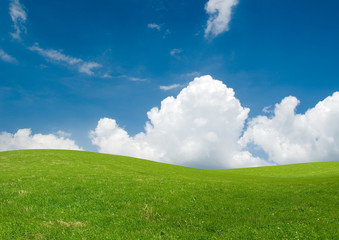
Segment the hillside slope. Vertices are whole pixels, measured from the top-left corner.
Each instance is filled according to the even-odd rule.
[[[177,166],[138,159],[90,152],[54,150],[25,150],[19,151],[0,152],[0,239],[334,239],[339,237],[339,162],[301,164],[272,167],[208,171]]]

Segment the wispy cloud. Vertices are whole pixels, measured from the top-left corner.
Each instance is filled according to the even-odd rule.
[[[164,31],[163,38],[166,38],[170,33],[171,35],[171,31],[168,29],[167,29]]]
[[[162,33],[164,35],[161,37],[166,38],[170,33],[171,35],[171,31],[169,29],[163,28],[164,27],[160,25],[155,23],[149,23],[151,24],[147,24],[147,27],[151,29],[154,29]]]
[[[272,107],[270,104],[269,106],[265,106],[262,110],[263,113],[269,113],[273,112]]]
[[[124,78],[126,78],[131,81],[139,82],[143,82],[149,80],[147,78],[143,78],[135,77],[131,76],[123,75]]]
[[[205,31],[205,38],[213,37],[211,38],[213,38],[222,33],[229,30],[229,23],[231,19],[232,9],[234,6],[238,4],[238,0],[210,0],[206,3],[205,7],[206,13],[209,14],[209,17]]]
[[[116,79],[122,79],[120,78],[126,79],[130,81],[139,82],[145,82],[149,80],[150,79],[144,78],[142,78],[133,76],[125,75],[126,74],[122,75],[119,75],[113,76],[107,73],[103,75],[102,78],[113,79],[111,78]]]
[[[63,130],[59,130],[54,134],[57,136],[64,138],[70,138],[72,134],[67,132],[61,131]]]
[[[18,1],[20,0],[11,0],[10,2],[9,9],[9,13],[13,22],[14,25],[13,26],[16,32],[10,33],[13,38],[19,40],[21,40],[21,36],[19,35],[23,32],[26,32],[26,28],[24,25],[27,19],[27,14],[25,10],[24,11],[24,6]]]
[[[175,84],[171,85],[165,86],[160,86],[160,89],[166,91],[171,90],[177,88],[183,87],[183,85],[179,84]]]
[[[17,60],[13,57],[8,54],[1,49],[0,50],[0,59],[3,61],[10,63],[17,63]]]
[[[151,23],[146,26],[151,29],[155,29],[159,31],[161,30],[161,26],[157,24],[153,23]]]
[[[40,45],[36,44],[30,47],[29,46],[29,50],[39,53],[42,56],[50,60],[57,62],[63,62],[68,64],[69,65],[73,65],[78,63],[83,62],[83,60],[78,58],[71,57],[64,54],[60,51],[52,49],[44,49],[38,46]]]
[[[41,48],[36,42],[36,44],[28,48],[30,50],[34,52],[36,52],[47,59],[55,63],[65,64],[71,66],[76,66],[79,72],[84,73],[88,75],[92,75],[95,73],[91,70],[93,69],[101,67],[102,65],[98,63],[90,61],[85,61],[82,59],[73,57],[65,54],[60,50],[49,49],[45,49]]]
[[[170,51],[170,55],[174,56],[184,51],[181,49],[175,49],[177,48],[173,49]]]
[[[85,62],[80,65],[78,70],[80,70],[78,71],[86,74],[89,75],[94,75],[94,71],[93,73],[92,69],[99,68],[103,65],[100,64],[95,62]]]
[[[108,79],[113,78],[110,74],[106,73],[102,75],[102,78]]]
[[[201,73],[196,71],[197,72],[192,72],[185,74],[185,76],[190,77],[197,77],[201,75]]]

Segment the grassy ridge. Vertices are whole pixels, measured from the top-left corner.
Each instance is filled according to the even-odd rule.
[[[26,150],[24,151],[0,152],[0,239],[339,239],[339,162],[302,164],[272,167],[210,171],[182,167],[125,157],[86,152],[51,150]]]

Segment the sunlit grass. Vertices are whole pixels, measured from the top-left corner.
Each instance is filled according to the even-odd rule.
[[[125,157],[86,152],[49,150],[25,150],[0,153],[0,239],[339,239],[339,162],[301,164],[275,167],[208,171],[182,167]]]

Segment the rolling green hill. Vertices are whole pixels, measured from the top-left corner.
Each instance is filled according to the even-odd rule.
[[[339,162],[312,163],[270,167],[208,171],[119,156],[79,151],[47,150],[4,151],[0,153],[0,239],[339,239]]]

